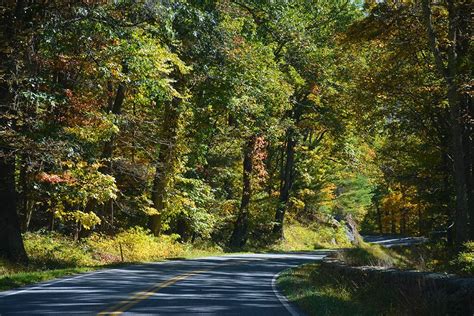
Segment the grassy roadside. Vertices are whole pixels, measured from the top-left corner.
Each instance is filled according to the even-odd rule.
[[[362,287],[357,286],[349,280],[326,273],[322,270],[320,264],[309,264],[285,271],[281,274],[277,281],[278,286],[290,301],[299,306],[302,311],[309,315],[336,315],[340,316],[367,315],[400,315],[396,308],[396,301],[394,293],[378,284],[367,284]]]
[[[375,266],[389,268],[395,268],[405,270],[414,270],[428,272],[453,273],[462,276],[474,276],[474,242],[467,242],[459,252],[452,248],[447,247],[446,243],[440,242],[430,242],[416,245],[387,248],[378,245],[361,242],[359,246],[337,253],[337,259],[353,266]]]
[[[277,281],[279,286],[290,301],[295,302],[307,315],[441,315],[445,315],[447,307],[435,297],[427,301],[416,289],[409,292],[397,290],[388,286],[378,279],[361,282],[342,275],[335,274],[333,270],[326,268],[320,264],[309,264],[285,271],[280,276]],[[336,253],[336,257],[347,264],[354,266],[373,266],[424,271],[452,272],[464,276],[473,276],[474,270],[474,242],[466,243],[462,251],[457,254],[448,253],[445,245],[437,243],[422,244],[410,247],[385,248],[378,245],[363,243],[359,246]]]
[[[108,266],[97,266],[95,267],[79,267],[59,269],[43,270],[36,270],[28,271],[26,268],[24,271],[13,273],[11,273],[0,276],[0,291],[2,291],[20,287],[57,278],[75,274],[88,272],[96,270],[100,268],[105,268]]]

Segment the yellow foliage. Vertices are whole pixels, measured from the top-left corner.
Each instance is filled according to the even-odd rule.
[[[169,257],[174,257],[178,256],[184,251],[183,246],[176,241],[178,235],[164,235],[157,237],[150,234],[150,232],[140,227],[134,227],[120,233],[113,237],[109,237],[97,234],[92,235],[87,241],[90,246],[99,254],[108,254],[119,258],[123,255],[125,261],[130,262],[135,262],[154,261]]]
[[[393,228],[400,233],[419,233],[417,225],[414,225],[415,219],[419,220],[419,217],[424,215],[427,205],[418,200],[418,193],[416,187],[412,186],[408,187],[397,184],[393,186],[391,191],[381,199],[381,208],[385,216],[382,217],[383,230],[386,232],[392,232]]]

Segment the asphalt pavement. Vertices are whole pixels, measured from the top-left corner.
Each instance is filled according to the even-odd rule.
[[[107,269],[44,283],[12,291],[0,292],[0,315],[71,315],[75,314],[94,315],[118,315],[122,314],[157,315],[277,315],[300,315],[299,311],[287,301],[277,290],[275,284],[276,275],[287,268],[320,260],[327,255],[328,251],[233,255],[187,260],[181,260],[135,265],[122,268]]]

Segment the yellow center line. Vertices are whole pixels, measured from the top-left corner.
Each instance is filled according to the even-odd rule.
[[[112,307],[100,312],[97,314],[102,316],[107,315],[120,315],[132,307],[151,296],[160,290],[192,276],[210,271],[217,267],[206,269],[193,271],[176,276],[166,281],[156,284],[147,290],[138,292],[133,295],[129,298],[124,300]],[[218,265],[219,267],[249,262],[248,260],[230,263],[226,263]]]

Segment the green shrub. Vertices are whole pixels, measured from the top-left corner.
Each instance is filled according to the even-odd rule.
[[[466,242],[464,245],[464,250],[459,253],[453,263],[457,268],[460,272],[460,274],[473,275],[474,275],[474,241],[469,241],[471,242]]]
[[[56,232],[51,232],[42,231],[34,233],[29,232],[24,234],[24,240],[25,248],[33,265],[43,266],[50,268],[74,267],[95,265],[97,262],[92,257],[92,253],[90,247],[84,242],[79,242],[75,241],[71,238],[62,235]]]

